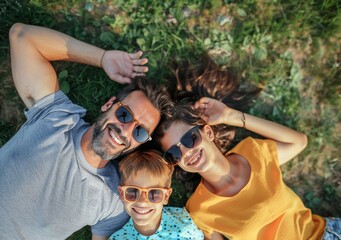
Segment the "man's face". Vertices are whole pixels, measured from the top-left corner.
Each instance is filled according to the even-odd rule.
[[[123,123],[118,120],[115,114],[116,110],[120,107],[119,103],[114,104],[109,106],[99,118],[95,124],[95,127],[93,133],[92,146],[95,152],[104,160],[110,160],[117,157],[121,154],[130,152],[141,144],[133,138],[133,130],[138,124],[148,131],[149,135],[150,136],[156,127],[160,119],[160,113],[158,111],[141,91],[133,91],[120,103],[129,108],[135,120],[129,123]]]

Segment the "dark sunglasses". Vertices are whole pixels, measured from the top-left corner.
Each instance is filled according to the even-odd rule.
[[[174,164],[178,164],[180,161],[182,157],[182,153],[180,147],[181,144],[187,148],[194,148],[200,144],[202,140],[199,130],[202,126],[195,126],[186,132],[181,138],[179,143],[171,146],[163,155],[166,160],[170,163],[176,165]]]
[[[127,186],[120,186],[121,190],[123,191],[123,195],[124,199],[125,200],[129,202],[136,202],[140,198],[141,194],[146,193],[148,201],[152,203],[159,203],[164,200],[165,193],[170,189],[168,188],[142,188],[135,186],[131,186],[125,185]]]
[[[132,132],[132,135],[135,140],[140,143],[143,143],[152,139],[149,135],[148,130],[147,130],[135,119],[133,114],[129,108],[121,103],[121,102],[117,100],[114,102],[119,104],[119,107],[115,110],[115,115],[119,122],[126,124],[127,123],[137,122],[139,124],[136,124]]]

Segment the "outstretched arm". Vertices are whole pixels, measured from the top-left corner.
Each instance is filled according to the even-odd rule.
[[[12,73],[15,85],[20,96],[28,108],[32,107],[37,101],[47,95],[59,90],[58,80],[55,71],[50,62],[59,60],[76,62],[103,68],[110,78],[120,83],[129,83],[131,78],[148,71],[148,68],[140,65],[147,63],[147,59],[140,59],[142,52],[131,54],[120,51],[105,51],[102,49],[78,40],[62,33],[49,29],[41,27],[17,23],[13,25],[10,31],[11,59]]]
[[[275,140],[277,144],[279,163],[280,165],[285,163],[293,158],[305,148],[307,144],[307,138],[305,134],[299,132],[279,124],[247,114],[244,114],[237,110],[229,108],[223,103],[214,99],[208,98],[201,98],[195,105],[195,107],[203,112],[203,117],[210,125],[223,124],[240,127],[244,127],[251,131],[252,131],[267,138]],[[243,121],[245,121],[245,127],[243,122]]]

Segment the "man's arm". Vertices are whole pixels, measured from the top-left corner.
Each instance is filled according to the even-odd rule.
[[[20,96],[28,108],[32,107],[37,101],[47,95],[59,90],[59,85],[56,73],[49,61],[56,61],[60,60],[77,62],[103,68],[110,78],[121,83],[126,83],[130,82],[130,78],[147,71],[148,67],[138,66],[147,63],[147,59],[140,59],[142,52],[131,54],[120,51],[105,51],[102,49],[78,40],[62,33],[47,28],[17,23],[13,25],[10,31],[11,58],[12,72],[14,82]]]
[[[51,61],[62,60],[79,62],[95,66],[100,66],[100,61],[103,54],[104,50],[79,41],[62,33],[46,28],[21,24],[17,24],[13,25],[10,31],[11,57],[12,73],[15,85],[20,96],[28,108],[32,107],[35,102],[47,95],[59,90],[59,86],[56,74],[50,62]]]

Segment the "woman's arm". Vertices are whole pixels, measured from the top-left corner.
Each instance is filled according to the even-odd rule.
[[[223,103],[214,99],[208,98],[201,98],[195,105],[196,108],[202,111],[203,117],[209,125],[224,124],[240,127],[243,127],[258,134],[277,142],[279,165],[283,164],[295,157],[298,154],[307,146],[307,138],[305,134],[299,132],[279,124],[247,114],[241,112],[237,110],[229,108]]]

